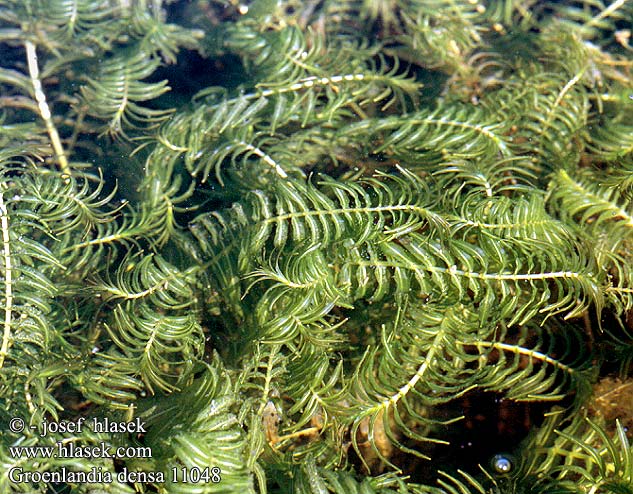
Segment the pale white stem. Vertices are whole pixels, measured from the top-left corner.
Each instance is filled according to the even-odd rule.
[[[5,317],[4,318],[4,327],[2,341],[2,345],[0,348],[0,368],[2,368],[5,359],[8,354],[11,336],[12,314],[13,293],[12,290],[12,267],[10,247],[9,224],[8,212],[4,200],[2,192],[0,190],[0,225],[3,249],[2,255],[4,263],[4,288],[5,286],[4,295],[5,299],[4,308]]]
[[[29,73],[40,115],[44,121],[55,154],[60,168],[63,173],[70,175],[70,170],[66,156],[57,130],[53,122],[49,106],[46,99],[39,76],[39,69],[36,50],[35,46],[32,42],[27,40],[25,44]]]

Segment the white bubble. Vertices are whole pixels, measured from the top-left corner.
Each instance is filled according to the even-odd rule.
[[[506,474],[510,472],[513,468],[513,464],[512,460],[509,456],[502,454],[498,454],[493,457],[491,462],[492,466],[496,473],[501,474]]]

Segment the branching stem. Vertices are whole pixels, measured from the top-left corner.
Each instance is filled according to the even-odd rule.
[[[30,41],[26,40],[25,43],[29,73],[40,115],[44,121],[60,168],[63,173],[70,175],[70,169],[67,158],[64,151],[59,134],[53,122],[50,110],[42,86],[39,76],[39,70],[35,45]]]

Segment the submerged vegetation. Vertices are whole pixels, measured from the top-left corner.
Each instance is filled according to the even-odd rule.
[[[324,0],[318,1],[0,0],[0,493],[443,493],[633,493],[631,362],[633,358],[633,2],[591,0]],[[62,445],[148,448],[152,457],[20,457],[17,447]],[[77,423],[106,417],[115,423],[140,421],[142,427],[130,431],[59,428],[42,435],[42,423]],[[16,483],[15,472],[87,472],[97,468],[102,480],[84,482],[40,476]],[[219,468],[221,480],[182,478],[182,469],[190,473]],[[151,472],[147,477],[121,477],[123,471]]]

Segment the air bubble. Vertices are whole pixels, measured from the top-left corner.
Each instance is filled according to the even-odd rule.
[[[491,461],[492,467],[497,474],[507,474],[511,472],[514,466],[511,456],[503,454],[498,454],[493,457]]]

